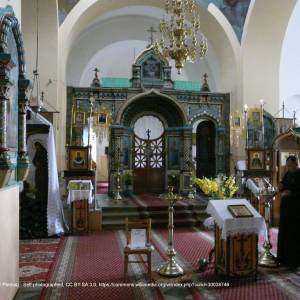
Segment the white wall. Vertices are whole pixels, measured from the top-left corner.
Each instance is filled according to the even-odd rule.
[[[246,21],[242,42],[242,60],[241,64],[243,79],[243,101],[250,106],[259,106],[259,100],[264,99],[266,103],[265,109],[274,115],[278,110],[280,105],[279,84],[279,79],[280,61],[283,42],[289,20],[297,1],[295,0],[288,0],[282,1],[276,0],[256,0],[249,8],[249,17]]]
[[[300,124],[300,41],[299,37],[300,27],[300,1],[298,1],[296,5],[288,25],[287,31],[285,36],[281,55],[280,76],[280,103],[284,102],[287,110],[288,111],[284,114],[289,117],[293,117],[293,111],[298,111],[296,114],[297,119],[297,123]]]
[[[0,252],[0,299],[12,300],[18,288],[17,285],[19,282],[19,186],[16,185],[0,189],[0,237],[1,235]],[[3,286],[3,283],[13,284],[9,287]]]
[[[0,0],[0,7],[6,7],[8,5],[12,6],[13,10],[14,10],[15,15],[17,18],[20,24],[21,24],[21,0]]]
[[[111,44],[108,46],[100,50],[95,56],[90,59],[88,63],[82,71],[78,70],[78,72],[81,76],[79,83],[74,86],[89,86],[94,76],[93,69],[97,66],[100,70],[100,77],[120,77],[131,78],[132,74],[132,65],[134,62],[134,56],[137,57],[147,46],[148,42],[144,41],[136,41],[128,40]],[[215,77],[219,77],[221,73],[212,73],[211,68],[205,60],[203,60],[194,64],[187,64],[180,75],[178,75],[173,60],[171,64],[172,68],[172,80],[182,80],[203,82],[203,74],[207,73],[209,78],[208,81],[212,91],[220,90],[220,85],[215,83]],[[67,78],[75,78],[70,76]]]
[[[67,68],[67,84],[74,86],[89,86],[93,78],[93,74],[92,70],[97,66],[100,70],[100,77],[122,77],[131,78],[131,67],[134,62],[134,58],[138,56],[146,47],[150,42],[146,40],[150,34],[146,31],[153,25],[158,24],[159,20],[143,16],[119,16],[111,19],[107,19],[95,24],[95,23],[80,36],[72,48],[68,61]],[[180,76],[178,75],[173,62],[172,75],[173,80],[203,81],[203,74],[207,73],[209,77],[208,80],[212,91],[221,91],[220,82],[220,65],[215,52],[211,44],[209,44],[209,51],[206,58],[194,64],[187,63]]]
[[[57,73],[58,33],[57,14],[56,1],[39,1],[39,66],[38,66],[40,81],[40,89],[45,92],[45,98],[52,106],[57,107]],[[33,70],[35,69],[36,51],[36,0],[22,0],[22,31],[24,43],[27,74],[28,78],[32,80],[33,78]],[[52,82],[49,84],[49,79]]]

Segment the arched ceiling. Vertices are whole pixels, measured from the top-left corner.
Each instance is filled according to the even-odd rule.
[[[224,15],[233,28],[236,34],[238,39],[241,40],[245,20],[251,0],[236,0],[238,1],[230,0],[197,0],[197,3],[204,8],[207,8],[210,4],[214,4]],[[58,0],[58,9],[59,23],[62,24],[69,13],[73,8],[80,0]]]
[[[149,43],[149,33],[146,31],[152,26],[158,24],[159,20],[151,15],[162,16],[162,10],[153,8],[139,7],[135,7],[120,9],[106,14],[92,23],[89,27],[84,30],[73,47],[68,58],[67,69],[67,81],[68,85],[77,86],[86,86],[90,84],[93,76],[92,70],[97,66],[100,70],[100,76],[107,77],[131,77],[131,66],[137,56]],[[205,59],[193,64],[187,63],[182,75],[178,76],[174,66],[172,76],[173,80],[179,80],[202,81],[202,75],[206,72],[209,77],[209,83],[212,90],[219,91],[220,87],[216,83],[220,83],[220,69],[218,59],[211,44],[209,44],[209,50]]]
[[[64,47],[64,52],[68,61],[66,73],[68,79],[73,78],[72,82],[67,83],[74,85],[86,84],[83,74],[87,72],[86,65],[90,69],[93,61],[96,62],[100,51],[115,43],[135,40],[147,42],[149,36],[146,31],[151,25],[158,24],[164,13],[162,8],[164,1],[153,0],[147,2],[148,6],[135,4],[142,4],[146,1],[139,1],[134,0],[126,1],[119,1],[114,10],[106,0],[98,1],[87,0],[86,5],[81,7],[82,11],[80,13],[80,3],[72,10],[60,28],[60,32],[64,37],[64,42],[68,36],[69,38]],[[231,42],[221,25],[210,12],[205,9],[198,7],[202,23],[202,29],[209,41],[210,49],[205,61],[185,68],[185,76],[180,80],[195,80],[202,81],[201,77],[205,71],[209,74],[211,86],[217,91],[230,91],[230,88],[223,88],[227,84],[222,83],[222,63],[230,64],[233,75],[236,71],[236,51],[233,51]],[[89,44],[89,48],[84,46]],[[98,10],[98,14],[94,13]]]

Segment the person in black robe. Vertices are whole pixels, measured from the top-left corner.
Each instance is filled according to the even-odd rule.
[[[280,221],[279,225],[277,257],[279,263],[281,263],[292,269],[300,268],[300,232],[299,234],[300,226],[300,170],[298,167],[298,162],[296,156],[289,156],[286,161],[287,171],[278,187],[281,194]]]
[[[48,197],[48,160],[47,151],[39,142],[35,142],[36,153],[33,159],[33,163],[35,166],[35,178],[36,196],[36,200],[42,203],[47,203]]]

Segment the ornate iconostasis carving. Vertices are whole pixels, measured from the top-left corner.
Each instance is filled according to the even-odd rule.
[[[0,188],[14,181],[23,181],[28,174],[29,164],[26,146],[26,109],[28,102],[26,92],[30,82],[25,77],[25,66],[23,44],[18,21],[14,15],[13,8],[9,7],[0,10],[1,18],[0,28],[1,32],[0,41]]]

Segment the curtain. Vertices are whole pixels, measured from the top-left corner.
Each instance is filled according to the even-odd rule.
[[[34,157],[35,152],[34,147],[34,143],[37,141],[41,143],[46,149],[48,153],[48,192],[47,215],[47,224],[48,236],[56,235],[60,235],[64,233],[64,223],[67,228],[64,218],[63,207],[60,195],[58,173],[57,166],[55,145],[53,125],[47,120],[39,114],[32,112],[31,115],[31,119],[26,121],[29,124],[44,124],[49,126],[49,134],[36,134],[29,137],[27,142],[30,159]],[[32,173],[34,170],[30,172],[29,180],[34,182],[34,178]]]

